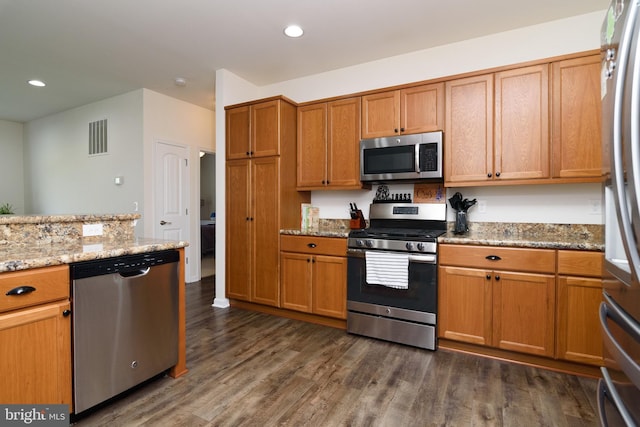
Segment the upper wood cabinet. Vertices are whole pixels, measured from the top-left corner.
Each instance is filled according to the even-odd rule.
[[[494,179],[536,179],[549,177],[549,97],[548,93],[549,69],[547,64],[514,69],[495,73],[495,112],[494,135]]]
[[[552,139],[553,143],[552,174],[554,178],[573,178],[596,177],[602,176],[602,159],[601,136],[602,123],[601,114],[600,81],[600,70],[601,64],[599,54],[591,56],[569,59],[552,63]]]
[[[445,181],[452,185],[462,182],[493,182],[498,181],[549,178],[548,64],[543,64],[450,81],[446,83],[445,172]]]
[[[366,95],[362,97],[362,139],[426,132],[444,129],[444,83],[439,83],[416,86],[408,88]]]
[[[460,182],[482,182],[492,178],[493,172],[493,85],[494,81],[493,74],[489,74],[453,80],[446,82],[445,87],[446,106],[444,142],[445,184],[453,184]]]
[[[359,97],[324,102],[298,107],[298,136],[297,189],[302,190],[349,189],[359,189],[363,187],[360,181],[359,145],[360,135],[360,114],[361,101]]]
[[[280,155],[280,129],[278,125],[280,121],[280,107],[283,100],[275,99],[254,104],[241,106],[226,110],[226,143],[227,159],[234,159]]]

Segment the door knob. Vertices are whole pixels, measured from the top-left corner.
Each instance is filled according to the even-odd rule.
[[[160,225],[164,225],[171,224],[171,222],[166,222],[168,221],[161,220],[160,223]]]

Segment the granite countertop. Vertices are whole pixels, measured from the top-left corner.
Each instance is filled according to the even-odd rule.
[[[28,245],[16,245],[0,248],[0,272],[14,271],[65,264],[82,261],[115,257],[125,255],[152,252],[180,248],[188,246],[188,242],[178,241],[169,241],[145,238],[134,238],[125,240],[113,239],[107,239],[100,241],[94,239],[88,242],[83,240],[72,243],[42,244]]]
[[[82,261],[181,248],[188,246],[187,242],[134,237],[135,221],[141,217],[138,213],[130,214],[49,215],[0,215],[0,272],[14,271],[65,264]],[[84,236],[83,225],[100,225],[101,235],[93,236]]]
[[[459,235],[453,233],[453,223],[451,223],[446,234],[437,239],[439,243],[500,246],[509,247],[525,247],[529,248],[604,251],[604,225],[579,224],[542,224],[520,223],[475,223],[470,225],[467,233]]]
[[[470,223],[468,233],[458,235],[453,233],[454,223],[450,221],[447,233],[437,239],[439,243],[516,247],[600,251],[604,251],[604,225],[576,224],[501,223]],[[326,219],[321,221],[317,230],[282,229],[280,234],[289,235],[315,236],[348,238],[349,230],[349,220],[336,220]]]

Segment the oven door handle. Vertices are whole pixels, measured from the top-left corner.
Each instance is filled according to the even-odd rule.
[[[408,260],[410,261],[408,262],[421,263],[435,264],[437,263],[437,259],[436,255],[431,254],[433,255],[409,255]]]

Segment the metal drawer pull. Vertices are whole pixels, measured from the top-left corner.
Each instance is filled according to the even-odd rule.
[[[489,255],[485,257],[488,260],[494,261],[498,261],[502,258],[496,255]]]
[[[26,294],[28,294],[35,291],[36,289],[35,287],[24,285],[26,286],[21,286],[14,288],[10,290],[5,294],[8,296],[16,296]]]
[[[310,248],[316,248],[317,245],[314,243],[309,243],[306,245]]]

